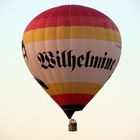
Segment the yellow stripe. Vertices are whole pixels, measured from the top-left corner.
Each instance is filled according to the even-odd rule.
[[[103,85],[101,85],[94,83],[81,83],[76,82],[72,83],[61,83],[47,84],[47,87],[50,88],[45,91],[51,96],[52,95],[62,94],[73,93],[78,93],[76,94],[81,93],[85,93],[94,95],[99,91],[102,86]]]
[[[77,26],[72,26],[70,27],[52,27],[39,29],[28,31],[24,33],[23,38],[24,44],[26,44],[32,42],[45,40],[60,39],[93,39],[106,40],[115,42],[120,43],[121,43],[120,33],[117,31],[111,29],[107,29],[102,27],[89,27],[83,26],[85,27]]]

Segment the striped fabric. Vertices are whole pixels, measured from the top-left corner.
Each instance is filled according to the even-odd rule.
[[[33,75],[39,83],[52,98],[64,111],[69,118],[73,115],[74,111],[82,110],[86,105],[96,94],[104,84],[110,77],[118,63],[120,57],[121,49],[121,39],[119,31],[117,27],[112,20],[102,13],[98,11],[84,6],[76,5],[64,5],[57,7],[53,8],[41,13],[32,20],[26,28],[23,35],[23,39],[22,48],[24,57],[27,65]]]

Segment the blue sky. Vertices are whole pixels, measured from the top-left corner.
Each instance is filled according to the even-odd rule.
[[[0,3],[0,45],[1,49],[0,54],[0,76],[1,80],[0,85],[0,140],[23,140],[32,139],[36,140],[40,139],[44,140],[48,139],[51,140],[62,139],[69,140],[71,139],[76,140],[78,139],[83,140],[87,139],[92,140],[140,140],[140,100],[140,62],[139,64],[140,56],[140,34],[140,0],[112,0],[106,1],[98,0],[72,0],[66,1],[60,0],[54,1],[26,0],[22,1],[16,0],[1,0]],[[79,4],[92,7],[106,14],[115,22],[119,29],[122,37],[122,52],[120,61],[115,71],[110,79],[91,102],[86,107],[83,111],[75,114],[73,117],[77,119],[78,125],[78,131],[75,133],[68,133],[67,128],[68,120],[62,111],[43,90],[34,79],[27,68],[22,56],[21,47],[21,42],[23,31],[32,18],[44,10],[63,4]]]

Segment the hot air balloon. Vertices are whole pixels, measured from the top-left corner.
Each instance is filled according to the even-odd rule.
[[[37,16],[29,23],[24,32],[22,42],[22,49],[24,58],[27,65],[32,74],[37,81],[50,96],[62,109],[70,120],[69,129],[71,131],[75,131],[78,129],[76,127],[77,123],[72,119],[73,112],[82,110],[97,93],[110,77],[115,69],[118,63],[120,57],[121,51],[121,39],[119,31],[117,27],[113,21],[109,17],[102,13],[94,9],[88,7],[77,5],[64,5],[56,7],[52,8],[43,12]]]

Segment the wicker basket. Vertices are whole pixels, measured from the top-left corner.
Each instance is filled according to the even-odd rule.
[[[77,124],[75,120],[73,119],[72,118],[69,122],[69,126],[68,127],[69,131],[77,131]]]

